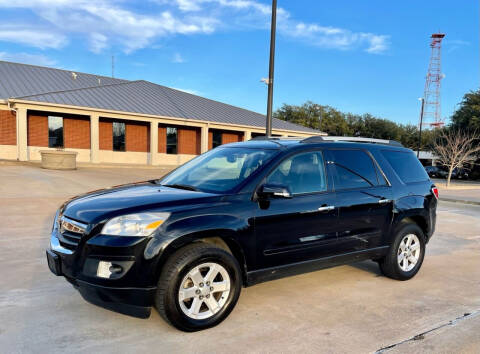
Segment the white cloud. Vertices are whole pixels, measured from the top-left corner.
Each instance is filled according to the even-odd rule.
[[[54,31],[36,28],[29,28],[28,26],[8,25],[0,25],[0,41],[18,43],[42,49],[49,48],[53,48],[57,49],[65,45],[67,41],[65,36]]]
[[[171,87],[172,89],[180,91],[191,94],[196,95],[200,95],[199,91],[194,90],[190,89],[186,89]]]
[[[175,53],[172,58],[172,62],[175,63],[184,63],[185,61],[185,60],[180,53]]]
[[[243,10],[248,10],[253,9],[261,12],[265,14],[271,14],[271,6],[256,1],[248,0],[172,0],[164,0],[159,2],[164,4],[170,2],[175,3],[181,11],[189,12],[190,11],[199,11],[203,9],[203,5],[213,4],[219,6]]]
[[[95,1],[79,0],[41,0],[37,1],[29,0],[20,0],[16,1],[0,0],[0,8],[20,8],[32,11],[44,22],[48,22],[51,32],[39,32],[38,29],[15,31],[0,30],[0,40],[6,40],[41,48],[57,48],[63,45],[67,35],[82,35],[87,36],[92,52],[98,52],[107,47],[107,43],[121,46],[126,53],[149,46],[156,38],[179,34],[212,33],[218,24],[217,20],[207,15],[199,16],[180,16],[164,9],[157,13],[147,14],[141,14],[121,7],[122,3],[114,0],[99,0]],[[62,33],[57,38],[51,33]]]
[[[176,2],[178,6],[181,11],[199,11],[201,8],[198,1],[184,0],[176,0]]]
[[[369,33],[367,33],[365,39],[366,37],[367,42],[369,45],[366,51],[370,53],[377,54],[383,53],[388,49],[389,45],[389,41],[390,37],[385,35],[377,35]]]
[[[306,24],[302,22],[292,24],[287,22],[280,26],[282,33],[288,36],[300,39],[311,45],[325,48],[329,48],[343,50],[349,50],[359,48],[363,48],[367,53],[378,54],[385,52],[389,46],[389,36],[382,35],[378,35],[371,33],[355,32],[345,29],[333,27],[327,27],[314,24]]]
[[[447,53],[450,53],[455,51],[463,47],[470,46],[471,43],[467,41],[463,40],[449,40],[448,38],[444,40],[444,41]]]
[[[53,66],[57,64],[56,61],[44,55],[40,54],[22,53],[18,53],[0,52],[0,60],[23,63],[28,64],[33,64],[43,66]]]
[[[301,40],[307,44],[330,49],[348,50],[360,48],[365,51],[372,54],[377,54],[384,53],[389,47],[389,36],[365,32],[354,32],[347,29],[334,27],[324,26],[314,23],[306,23],[292,19],[291,13],[280,7],[277,10],[277,24],[278,32],[283,35]],[[229,18],[229,22],[234,24],[237,27],[244,27],[269,28],[270,24],[271,8],[270,4],[266,4],[251,0],[173,0],[180,10],[186,12],[200,12],[203,10],[211,10],[213,5],[219,8],[227,8],[235,11],[235,16]],[[161,0],[165,2],[171,0]]]
[[[108,46],[108,37],[100,33],[90,33],[90,47],[91,51],[95,53],[99,53]]]
[[[66,44],[68,36],[82,36],[87,39],[91,51],[97,53],[109,47],[120,47],[127,53],[156,44],[157,39],[176,35],[209,34],[219,30],[269,29],[271,9],[269,3],[253,0],[150,0],[157,4],[151,6],[156,9],[145,14],[132,9],[121,0],[0,0],[0,8],[24,9],[37,15],[43,28],[30,27],[11,30],[14,23],[4,16],[4,27],[0,26],[0,41],[9,41],[40,48],[59,48]],[[344,50],[359,49],[372,54],[384,53],[389,47],[389,36],[367,32],[354,32],[347,29],[325,26],[315,23],[305,23],[296,19],[281,6],[277,11],[278,31],[280,35],[296,39],[310,45],[326,48]]]

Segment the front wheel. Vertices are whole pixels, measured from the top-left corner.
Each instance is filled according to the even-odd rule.
[[[425,237],[419,225],[413,224],[406,224],[399,229],[395,235],[395,237],[387,255],[379,261],[380,268],[383,274],[391,278],[399,280],[407,280],[412,278],[419,270],[423,262],[425,251]]]
[[[177,328],[184,331],[196,331],[215,326],[225,319],[233,309],[238,299],[241,289],[241,272],[237,260],[229,253],[222,249],[209,244],[195,243],[179,250],[171,256],[165,265],[159,280],[155,303],[157,309],[163,318]]]

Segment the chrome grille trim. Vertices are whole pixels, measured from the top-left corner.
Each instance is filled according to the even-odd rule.
[[[86,229],[88,225],[76,221],[64,216],[63,215],[60,219],[60,231],[62,234],[66,232],[70,232],[75,234],[84,235],[86,231]]]
[[[88,225],[71,219],[65,216],[61,216],[58,221],[58,235],[57,233],[58,241],[60,246],[73,252],[77,249],[82,237],[86,232]]]

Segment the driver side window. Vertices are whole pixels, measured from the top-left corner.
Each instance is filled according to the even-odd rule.
[[[307,193],[322,192],[327,190],[326,176],[325,172],[324,161],[322,153],[318,151],[302,153],[300,153],[284,160],[267,178],[266,183],[270,185],[279,185],[287,187],[292,194],[300,194]]]

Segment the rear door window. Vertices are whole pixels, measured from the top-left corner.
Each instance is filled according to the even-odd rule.
[[[425,181],[429,179],[428,175],[422,165],[413,152],[407,151],[383,150],[382,154],[389,163],[400,179],[405,183],[409,183]]]
[[[370,156],[363,150],[350,149],[332,150],[329,150],[330,155],[331,154],[335,168],[335,190],[366,188],[380,185],[374,163]]]

